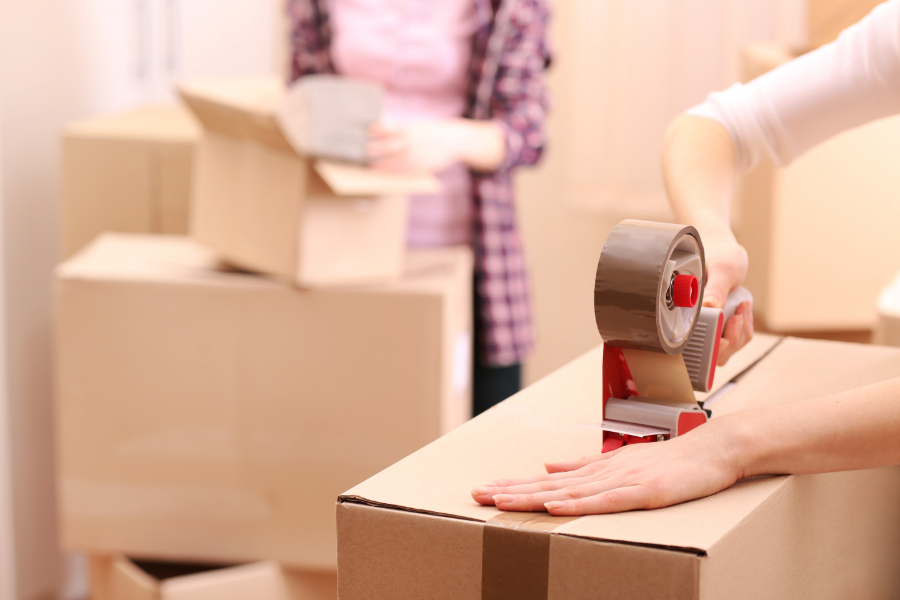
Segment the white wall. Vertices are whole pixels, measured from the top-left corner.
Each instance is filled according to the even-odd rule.
[[[53,471],[52,420],[51,276],[58,256],[58,131],[65,122],[150,101],[172,99],[171,82],[179,77],[273,73],[279,68],[280,0],[0,0],[0,186],[0,291],[5,299],[0,334],[0,427],[0,579],[0,600],[33,600],[53,597],[62,577],[63,561],[58,549]],[[14,519],[15,578],[6,576],[11,562],[3,546],[10,541],[4,511],[11,500]],[[3,427],[7,419],[11,437],[5,442]]]
[[[685,109],[703,100],[710,91],[721,89],[738,80],[740,48],[749,41],[778,40],[801,46],[805,39],[806,1],[796,0],[556,0],[553,27],[557,58],[548,81],[556,102],[550,121],[551,144],[541,167],[521,174],[517,182],[520,221],[532,270],[538,342],[526,370],[528,382],[544,376],[599,343],[592,308],[593,277],[602,244],[612,227],[623,218],[673,220],[664,195],[659,164],[661,144],[666,125]]]

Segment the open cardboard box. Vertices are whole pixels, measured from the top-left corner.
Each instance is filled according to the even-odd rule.
[[[96,117],[67,124],[62,133],[62,194],[61,219],[63,256],[67,258],[104,231],[187,234],[193,153],[201,132],[200,126],[187,109],[181,106],[149,106],[122,113]]]
[[[568,600],[603,598],[737,599],[780,598],[895,598],[900,596],[900,467],[820,475],[760,477],[745,480],[713,496],[663,509],[577,518],[552,517],[544,513],[506,513],[474,503],[468,491],[482,481],[542,473],[542,462],[594,454],[600,450],[602,348],[598,348],[342,495],[337,506],[339,591],[341,600],[469,599]],[[776,405],[828,394],[900,376],[900,349],[764,336],[759,336],[717,374],[717,390],[731,379],[737,382],[713,403],[713,417],[754,407]]]
[[[409,251],[403,277],[392,283],[337,289],[301,290],[260,275],[220,270],[216,254],[186,237],[106,234],[56,269],[56,405],[60,526],[65,548],[90,553],[122,553],[138,557],[235,563],[274,558],[289,568],[336,569],[334,500],[341,491],[373,475],[470,418],[471,256],[467,247]]]
[[[439,181],[429,175],[402,175],[376,171],[366,167],[305,157],[298,154],[288,141],[275,116],[278,104],[284,96],[284,86],[277,78],[210,80],[181,85],[180,94],[205,129],[196,157],[191,234],[237,265],[312,287],[392,279],[401,275],[408,223],[408,194],[438,192]]]
[[[303,572],[285,570],[272,560],[235,566],[136,560],[120,554],[108,555],[94,555],[90,557],[91,600],[336,600],[336,576],[332,573]]]

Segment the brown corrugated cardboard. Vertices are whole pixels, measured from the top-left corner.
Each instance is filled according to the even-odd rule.
[[[808,12],[807,31],[808,41],[810,48],[815,48],[834,41],[843,30],[857,22],[884,0],[809,0],[807,7]]]
[[[384,280],[398,276],[402,270],[408,215],[407,194],[435,192],[439,183],[432,176],[390,174],[359,166],[342,165],[298,156],[276,121],[275,110],[284,93],[282,82],[274,79],[220,80],[183,85],[179,92],[205,128],[196,159],[191,226],[191,236],[215,249],[235,264],[311,287]]]
[[[188,111],[181,106],[153,106],[119,114],[103,116],[69,124],[62,133],[62,248],[64,257],[70,256],[103,231],[182,234],[187,233],[193,151],[200,134],[200,127]]]
[[[456,600],[498,598],[497,585],[509,592],[520,578],[529,578],[535,583],[527,590],[507,597],[562,600],[597,598],[896,598],[900,588],[896,559],[900,554],[900,468],[805,476],[760,477],[742,481],[715,496],[663,509],[569,519],[526,513],[506,513],[474,503],[468,490],[482,481],[541,473],[543,462],[599,452],[600,432],[584,425],[599,421],[602,350],[598,348],[374,477],[343,494],[338,505],[339,592],[342,600],[444,598]],[[717,388],[762,356],[715,405],[714,416],[754,407],[787,403],[900,376],[900,349],[840,343],[759,336],[718,375]],[[535,562],[524,572],[519,559],[526,553]],[[520,520],[540,516],[539,525]]]
[[[741,182],[741,199],[736,234],[749,253],[751,266],[745,284],[754,294],[754,312],[769,330],[784,332],[874,328],[877,320],[876,303],[879,293],[900,269],[900,239],[894,226],[900,219],[900,180],[895,175],[895,166],[900,160],[900,117],[892,117],[861,126],[818,145],[785,168],[776,168],[766,158]],[[790,49],[772,43],[751,45],[744,51],[744,68],[747,76],[756,76],[792,58]],[[833,285],[834,273],[841,273],[841,286]]]
[[[274,559],[294,568],[335,569],[334,498],[343,490],[386,467],[465,421],[470,416],[469,387],[471,259],[468,249],[450,248],[409,252],[404,276],[394,283],[352,288],[302,291],[263,276],[217,270],[215,255],[187,237],[107,234],[58,268],[56,333],[58,460],[62,538],[67,549],[94,552],[123,552],[131,556],[224,562]]]
[[[91,600],[333,600],[337,597],[335,575],[326,573],[311,573],[284,570],[277,563],[270,561],[234,566],[205,565],[132,560],[120,554],[90,556]]]

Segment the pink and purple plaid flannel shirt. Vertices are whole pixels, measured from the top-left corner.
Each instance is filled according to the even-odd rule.
[[[473,198],[475,206],[475,279],[480,321],[483,325],[479,341],[482,359],[488,366],[503,366],[521,362],[531,350],[534,340],[528,273],[516,221],[511,172],[517,166],[535,164],[541,157],[545,143],[544,122],[549,100],[544,81],[544,72],[551,60],[547,33],[550,11],[546,0],[474,0],[478,22],[474,40],[469,79],[466,118],[495,121],[506,134],[506,154],[504,163],[492,173],[472,172]],[[308,74],[335,72],[330,51],[331,38],[326,0],[288,0],[292,42],[291,81]]]

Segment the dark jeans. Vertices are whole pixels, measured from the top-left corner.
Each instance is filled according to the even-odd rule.
[[[476,416],[516,393],[521,389],[521,363],[500,367],[483,366],[479,341],[483,327],[480,321],[479,300],[477,290],[477,285],[473,285],[473,338],[474,342],[473,363],[473,416]]]

